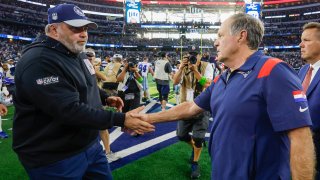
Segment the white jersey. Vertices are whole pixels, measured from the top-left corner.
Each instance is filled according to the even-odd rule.
[[[101,65],[102,68],[104,69],[106,67],[108,63],[106,61],[102,60]]]
[[[140,71],[142,76],[145,77],[149,76],[148,75],[149,69],[151,66],[151,64],[147,62],[139,62],[138,66],[139,70]]]
[[[0,67],[0,92],[2,89],[2,83],[5,76],[4,72],[2,67]]]

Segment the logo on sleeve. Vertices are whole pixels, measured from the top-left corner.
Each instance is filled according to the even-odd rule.
[[[57,83],[59,82],[59,78],[54,76],[49,76],[51,77],[47,77],[41,78],[36,80],[36,83],[39,85],[47,85]]]
[[[307,100],[306,96],[304,92],[300,90],[296,91],[294,91],[292,92],[295,102],[306,102]]]
[[[308,111],[308,107],[303,108],[300,106],[299,110],[301,113],[306,111],[307,109]]]

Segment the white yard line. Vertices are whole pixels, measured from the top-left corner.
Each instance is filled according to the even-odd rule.
[[[114,131],[110,133],[110,144],[112,144],[116,139],[120,137],[123,133],[121,130],[121,127],[117,127]],[[151,101],[141,112],[141,113],[145,113],[154,106],[157,102],[155,101]]]
[[[125,157],[138,152],[155,145],[170,139],[176,136],[176,131],[173,131],[171,132],[158,137],[142,143],[131,147],[117,152],[117,156],[118,155],[123,158],[124,157]]]
[[[172,138],[176,136],[176,131],[171,131],[173,132],[168,133],[150,140],[136,145],[131,147],[117,152],[117,155],[121,157],[125,157],[140,151],[155,145]],[[125,132],[123,132],[121,131],[121,127],[117,127],[115,130],[110,133],[110,144],[111,144]],[[152,101],[139,113],[145,113],[153,107],[153,106],[158,103],[156,101]],[[173,107],[173,105],[169,104],[166,105],[169,107]],[[103,145],[102,140],[100,143]]]

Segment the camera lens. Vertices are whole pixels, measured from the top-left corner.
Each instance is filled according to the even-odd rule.
[[[189,56],[189,62],[192,64],[196,64],[197,60],[196,56]]]
[[[132,62],[129,62],[128,65],[128,66],[132,68],[136,65]]]
[[[86,55],[89,57],[94,57],[95,56],[93,52],[86,52]]]

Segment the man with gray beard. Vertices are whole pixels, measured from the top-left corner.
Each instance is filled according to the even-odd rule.
[[[15,74],[16,90],[14,97],[15,112],[13,126],[13,148],[31,179],[112,179],[111,173],[107,159],[102,147],[99,142],[99,130],[109,129],[114,126],[126,127],[140,134],[154,130],[154,126],[133,117],[131,113],[138,113],[142,108],[135,109],[124,114],[102,110],[102,104],[116,107],[118,109],[122,109],[123,103],[121,99],[116,97],[109,97],[105,94],[100,93],[97,85],[95,71],[89,60],[79,57],[80,52],[84,51],[88,36],[87,28],[97,28],[97,24],[88,20],[80,8],[71,4],[60,4],[48,10],[48,24],[45,29],[46,36],[40,37],[23,51],[22,57],[17,65]]]

